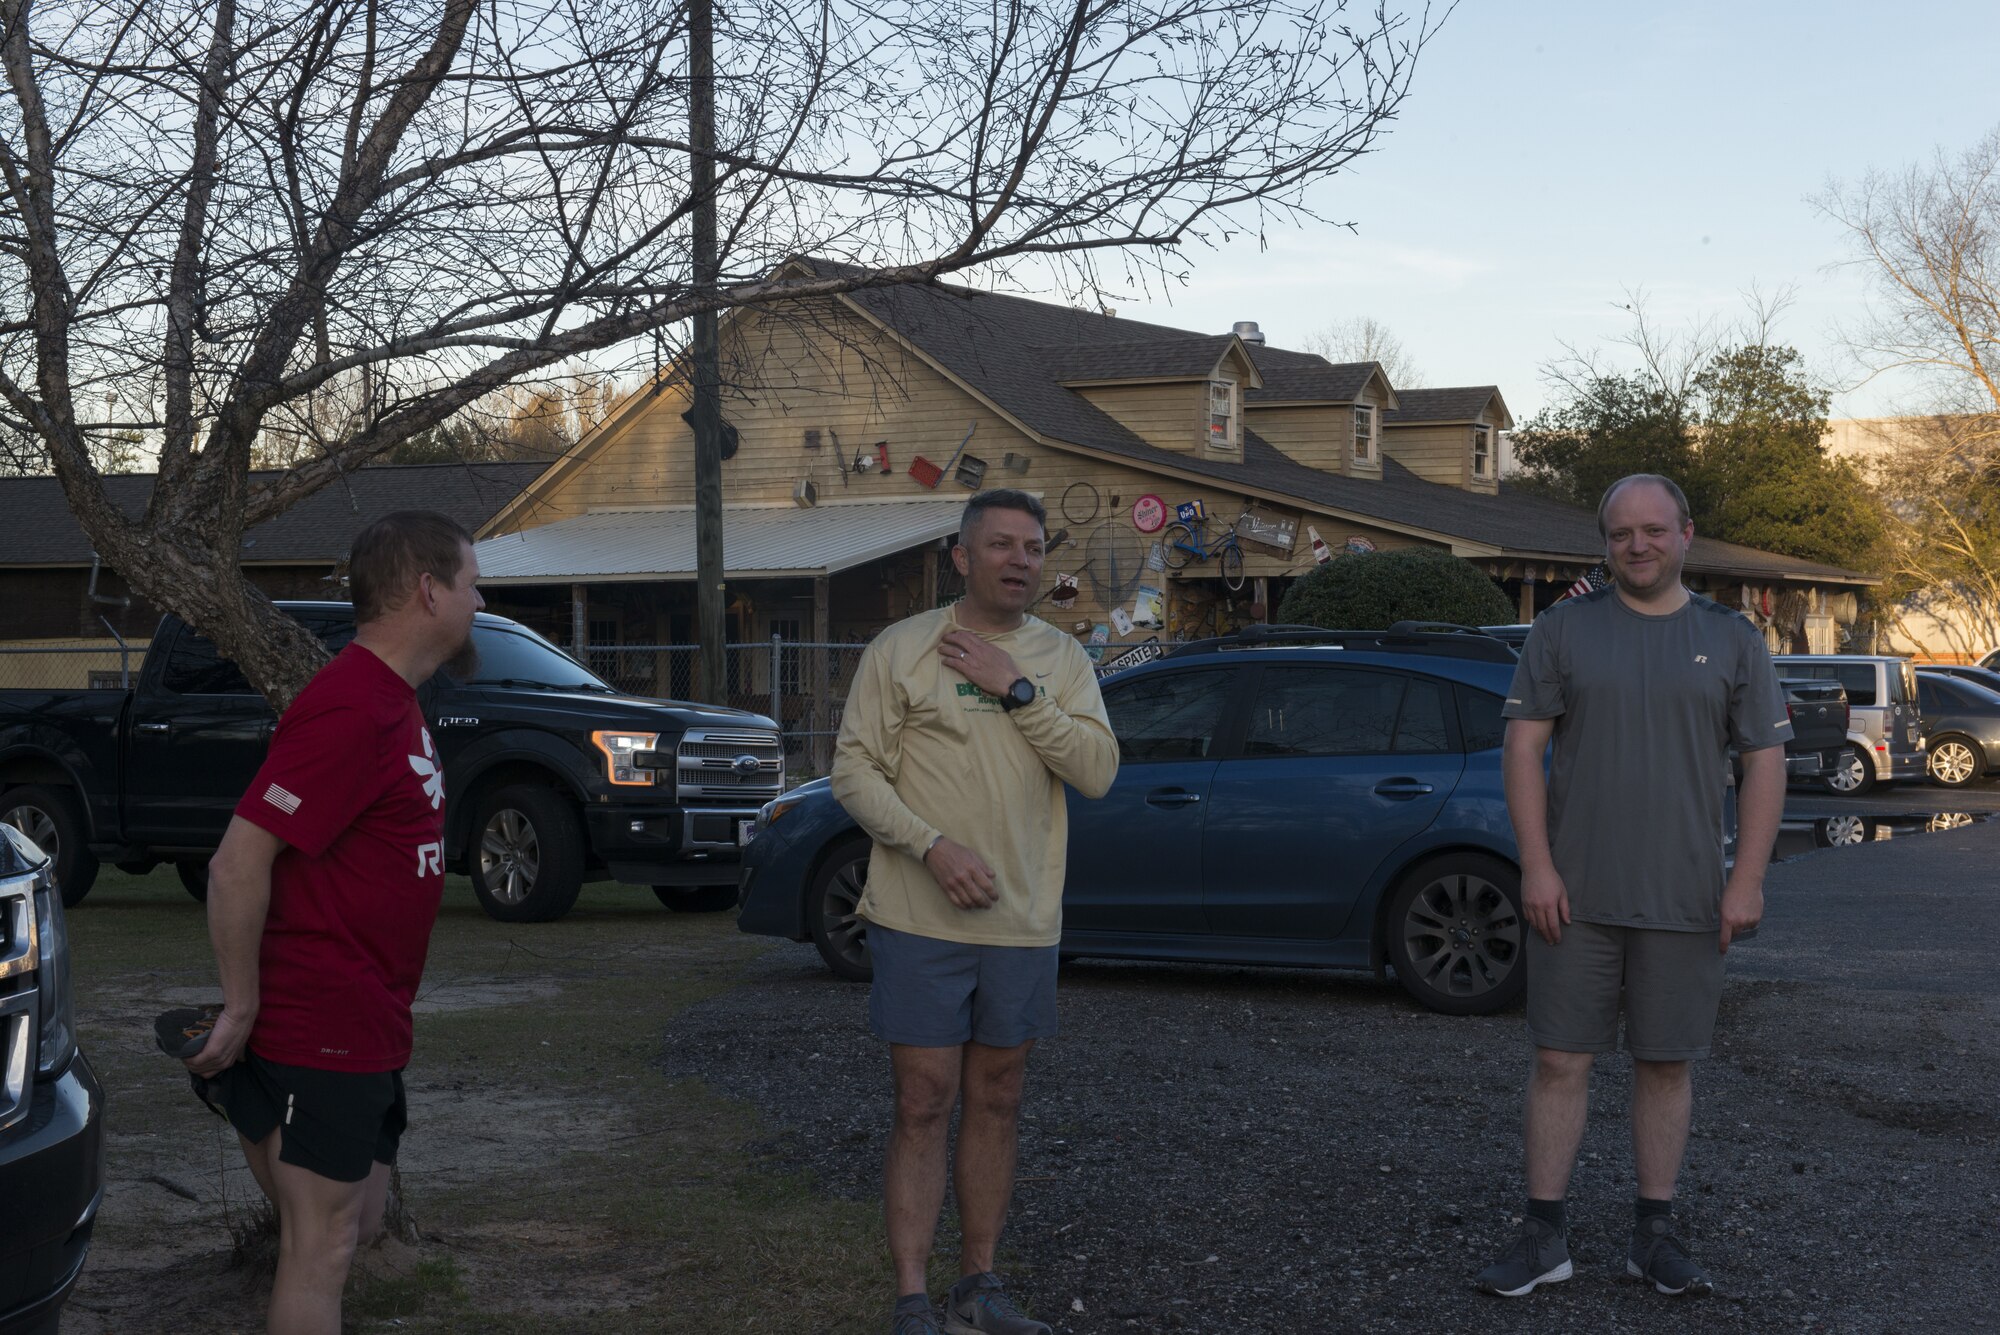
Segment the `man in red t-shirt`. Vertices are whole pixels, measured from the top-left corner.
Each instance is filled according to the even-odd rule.
[[[482,606],[471,538],[458,523],[432,512],[398,512],[372,523],[355,541],[348,566],[358,632],[353,642],[317,674],[282,716],[267,754],[210,864],[208,918],[225,1004],[205,1047],[187,1062],[196,1075],[213,1081],[257,1181],[279,1210],[280,1254],[267,1323],[273,1335],[339,1335],[343,1286],[358,1243],[379,1231],[406,1108],[401,1074],[412,1045],[411,1001],[418,987],[443,888],[443,768],[417,703],[416,686],[469,649],[473,616]]]

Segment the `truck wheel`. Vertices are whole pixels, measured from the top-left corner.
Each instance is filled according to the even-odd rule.
[[[468,867],[473,888],[484,910],[496,920],[512,922],[552,921],[565,915],[575,902],[582,885],[585,848],[579,815],[567,798],[540,784],[524,783],[501,788],[481,798],[473,828],[478,845]]]
[[[836,976],[849,981],[864,982],[872,980],[872,967],[867,946],[865,921],[857,916],[856,907],[866,887],[872,843],[864,837],[843,842],[828,857],[806,893],[806,916],[811,938],[826,964]]]
[[[207,859],[196,860],[188,859],[176,861],[175,868],[182,885],[195,900],[205,903],[208,895],[209,864]]]
[[[737,905],[739,892],[737,885],[719,885],[691,886],[657,885],[652,888],[656,896],[664,906],[675,912],[706,913],[725,911]]]
[[[93,885],[99,870],[99,860],[89,848],[83,811],[69,789],[32,785],[16,788],[0,796],[0,823],[10,824],[36,843],[51,859],[64,906],[73,907],[82,901]]]
[[[1385,949],[1399,982],[1418,1002],[1440,1013],[1460,1015],[1494,1013],[1514,1003],[1524,992],[1527,923],[1521,911],[1518,873],[1503,861],[1479,854],[1458,852],[1422,864],[1405,876],[1388,902]]]

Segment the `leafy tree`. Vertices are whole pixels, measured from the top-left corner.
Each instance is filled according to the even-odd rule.
[[[1830,457],[1824,449],[1829,394],[1811,381],[1795,348],[1751,342],[1712,353],[1681,389],[1653,373],[1594,376],[1567,382],[1567,393],[1512,437],[1531,489],[1593,510],[1609,484],[1633,472],[1653,472],[1674,478],[1685,490],[1698,534],[1847,568],[1867,568],[1877,560],[1886,529],[1882,505],[1860,473],[1848,462]]]
[[[1851,568],[1865,567],[1877,558],[1885,529],[1882,507],[1853,464],[1827,455],[1824,444],[1830,395],[1807,380],[1798,353],[1793,348],[1756,345],[1730,349],[1714,357],[1695,379],[1701,405],[1699,476],[1705,504],[1698,513],[1697,531],[1760,549]]]
[[[1631,473],[1650,472],[1675,478],[1688,493],[1691,506],[1699,513],[1700,471],[1694,433],[1685,401],[1660,383],[1643,376],[1597,375],[1576,382],[1569,392],[1512,434],[1511,443],[1529,489],[1578,506],[1594,509],[1607,486]]]
[[[1443,621],[1472,626],[1511,622],[1516,614],[1511,603],[1486,574],[1470,563],[1438,548],[1411,548],[1345,555],[1323,564],[1291,585],[1278,608],[1278,621],[1337,629],[1381,629],[1403,620]]]

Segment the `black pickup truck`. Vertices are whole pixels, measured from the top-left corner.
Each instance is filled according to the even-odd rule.
[[[1794,736],[1785,746],[1788,782],[1823,781],[1835,772],[1848,747],[1849,707],[1845,689],[1839,681],[1816,679],[1781,679]]]
[[[760,806],[783,790],[783,751],[775,723],[744,711],[627,696],[528,628],[483,612],[475,619],[476,675],[460,682],[441,672],[419,689],[419,700],[446,765],[446,866],[469,876],[487,913],[505,921],[547,921],[565,915],[585,881],[606,879],[649,886],[670,909],[719,910],[734,904],[739,848]],[[191,894],[206,896],[206,864],[263,757],[276,720],[269,706],[207,638],[170,615],[159,626],[133,690],[0,690],[0,821],[16,826],[53,856],[65,903],[81,901],[103,860],[135,873],[172,861]],[[280,603],[336,652],[354,636],[350,604]]]

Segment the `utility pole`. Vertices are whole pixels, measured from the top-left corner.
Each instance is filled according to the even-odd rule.
[[[725,562],[723,530],[719,344],[717,312],[710,310],[692,317],[692,423],[694,440],[698,639],[700,646],[700,698],[709,703],[726,704],[725,658]],[[720,285],[715,202],[713,0],[689,0],[691,178],[694,201],[692,220],[692,275],[696,296],[711,296]]]

